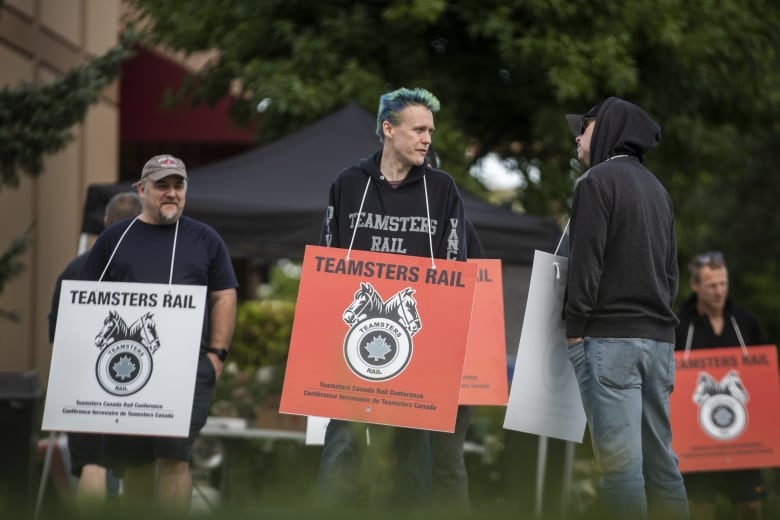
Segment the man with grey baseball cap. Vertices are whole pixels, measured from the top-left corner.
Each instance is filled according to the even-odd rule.
[[[171,175],[180,177],[186,180],[187,178],[186,166],[182,160],[172,155],[165,154],[161,155],[157,155],[148,160],[143,167],[140,182],[146,179],[150,179],[153,181],[157,181]]]
[[[116,225],[105,230],[96,240],[82,272],[83,280],[100,280],[108,281],[142,283],[199,285],[208,287],[207,314],[203,323],[189,434],[189,438],[152,437],[125,435],[107,435],[104,439],[104,455],[106,464],[125,480],[123,498],[140,503],[149,499],[146,492],[156,485],[156,496],[167,505],[179,506],[186,510],[190,503],[192,488],[189,464],[191,459],[193,443],[206,421],[215,384],[226,358],[235,325],[237,280],[224,242],[212,227],[183,215],[188,182],[185,164],[178,158],[168,154],[154,156],[146,162],[136,188],[143,205],[142,213],[126,225]]]

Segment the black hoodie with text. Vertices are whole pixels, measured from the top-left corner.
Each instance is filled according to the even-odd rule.
[[[591,142],[591,167],[577,182],[574,193],[570,226],[570,249],[568,283],[565,309],[567,337],[598,337],[643,338],[674,343],[677,318],[672,308],[678,289],[678,271],[674,214],[670,196],[655,176],[642,164],[645,153],[656,146],[660,139],[660,128],[640,107],[616,97],[609,97],[599,107]]]
[[[455,260],[466,260],[466,231],[463,204],[455,182],[447,173],[427,165],[413,167],[399,186],[392,188],[379,169],[381,150],[341,172],[331,185],[328,204],[320,238],[320,245],[331,247],[348,248],[352,242],[352,249]]]

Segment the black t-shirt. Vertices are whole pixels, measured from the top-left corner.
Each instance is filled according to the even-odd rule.
[[[116,223],[102,232],[89,253],[81,274],[81,280],[101,280],[105,281],[151,283],[165,283],[206,286],[209,292],[213,291],[236,288],[238,284],[226,246],[215,230],[208,225],[186,217],[180,217],[178,231],[176,225],[154,225],[130,219]],[[202,347],[208,346],[208,320],[204,319]],[[172,271],[170,262],[174,258]]]

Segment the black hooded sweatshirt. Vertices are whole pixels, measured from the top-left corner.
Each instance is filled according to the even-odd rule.
[[[350,248],[355,225],[359,222],[352,249],[401,254],[423,257],[431,257],[427,206],[430,212],[430,225],[434,258],[454,260],[466,260],[466,231],[463,204],[455,182],[447,173],[427,165],[413,167],[398,187],[392,188],[379,169],[381,150],[342,171],[331,185],[328,204],[319,244],[330,247]],[[365,198],[359,220],[358,215],[365,192]],[[427,184],[427,204],[425,189]]]
[[[599,337],[643,338],[674,343],[677,320],[672,308],[678,288],[678,271],[673,208],[670,196],[658,180],[642,163],[645,153],[656,146],[660,139],[660,128],[640,107],[616,97],[609,97],[599,106],[591,142],[591,168],[576,182],[570,224],[570,249],[568,283],[565,309],[567,337]]]

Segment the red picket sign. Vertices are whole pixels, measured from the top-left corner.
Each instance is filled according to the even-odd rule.
[[[434,269],[430,258],[352,250],[348,255],[346,249],[306,246],[280,407],[281,413],[319,416],[370,423],[453,432],[477,273],[477,264],[436,259]]]
[[[478,266],[472,313],[462,379],[459,403],[465,405],[506,405],[508,396],[506,350],[501,259],[468,259]]]
[[[780,439],[776,432],[775,421],[780,408],[780,388],[777,352],[775,345],[747,346],[747,357],[739,347],[690,350],[687,360],[683,351],[675,352],[676,364],[675,386],[670,400],[673,435],[673,448],[679,459],[680,471],[687,472],[756,468],[780,466]]]

